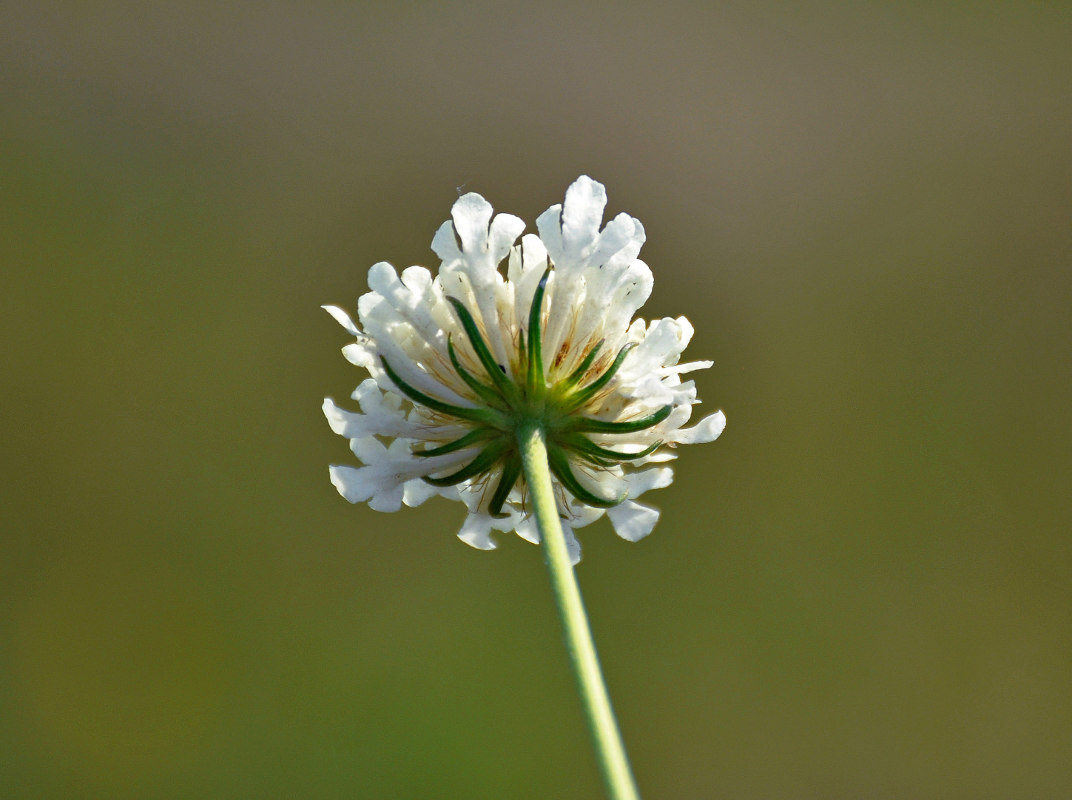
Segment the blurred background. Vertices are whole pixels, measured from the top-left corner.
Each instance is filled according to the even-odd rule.
[[[1072,329],[1072,13],[1064,3],[567,3],[259,3],[3,3],[0,10],[0,362],[4,374],[0,506],[0,796],[16,798],[594,798],[601,792],[538,549],[510,535],[488,554],[455,539],[463,510],[442,500],[389,516],[346,504],[328,482],[327,465],[352,458],[319,412],[325,394],[343,400],[364,375],[339,354],[347,336],[318,305],[354,305],[373,262],[437,265],[428,244],[460,192],[475,191],[531,223],[583,172],[607,184],[611,207],[642,219],[656,285],[645,316],[688,315],[698,331],[687,355],[716,362],[696,379],[707,411],[724,408],[730,424],[719,442],[682,451],[675,486],[652,495],[664,517],[649,540],[628,545],[603,522],[583,530],[579,576],[642,793],[649,798],[1055,798],[1072,796]]]

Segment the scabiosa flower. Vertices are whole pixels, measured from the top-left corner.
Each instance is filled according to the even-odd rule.
[[[564,204],[552,206],[537,219],[538,235],[522,233],[525,224],[515,216],[498,213],[477,193],[461,196],[431,244],[442,262],[436,276],[416,265],[398,274],[386,261],[369,270],[369,292],[358,299],[358,325],[340,307],[323,306],[356,340],[342,349],[348,360],[371,374],[351,395],[362,411],[354,413],[326,399],[322,408],[333,431],[349,439],[353,453],[364,466],[331,466],[330,479],[345,499],[385,512],[418,505],[437,494],[464,502],[469,510],[458,537],[478,549],[494,549],[493,531],[515,531],[528,541],[539,542],[540,533],[528,509],[518,439],[520,427],[537,423],[544,429],[556,502],[572,560],[579,560],[581,550],[572,531],[606,514],[618,535],[633,542],[651,533],[660,512],[635,501],[642,493],[670,485],[676,445],[713,441],[724,430],[725,416],[719,411],[686,428],[697,400],[694,382],[680,379],[683,373],[712,366],[710,361],[678,363],[694,331],[686,317],[648,322],[632,318],[652,292],[650,268],[637,258],[645,237],[640,221],[621,213],[600,230],[606,199],[604,186],[584,175],[568,188]]]

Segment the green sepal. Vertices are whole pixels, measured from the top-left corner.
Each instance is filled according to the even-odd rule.
[[[647,429],[665,420],[670,415],[673,405],[666,405],[651,415],[638,420],[622,422],[610,422],[583,417],[571,422],[568,427],[569,432],[586,433],[633,433]]]
[[[452,343],[452,337],[448,336],[448,354],[451,362],[457,373],[470,389],[474,391],[480,398],[501,410],[505,411],[503,398],[491,387],[484,385],[468,372],[461,364]]]
[[[530,308],[528,329],[527,388],[530,396],[543,392],[546,388],[545,383],[542,356],[542,335],[540,327],[542,307],[542,303],[551,269],[549,264],[541,278],[535,291]]]
[[[523,365],[523,368],[527,370],[527,366],[528,362],[527,358],[525,333],[523,330],[519,330],[518,335],[519,364]]]
[[[510,492],[513,488],[522,470],[522,462],[519,454],[515,451],[506,461],[496,489],[492,497],[489,507],[490,516],[501,519],[510,515],[502,513],[502,508]]]
[[[549,467],[562,486],[573,495],[576,499],[593,507],[608,508],[618,505],[628,496],[624,493],[613,499],[602,498],[582,486],[570,468],[568,458],[560,448],[553,446],[547,448]]]
[[[455,472],[441,478],[435,478],[428,476],[422,476],[424,481],[434,486],[443,487],[454,485],[484,472],[491,468],[503,454],[507,445],[501,440],[496,440],[491,443],[468,464]]]
[[[605,343],[605,339],[601,339],[596,344],[589,352],[584,359],[572,373],[563,381],[559,385],[568,390],[571,390],[578,385],[583,377],[591,367]]]
[[[496,436],[499,432],[490,428],[482,427],[473,430],[459,438],[443,445],[425,450],[413,451],[414,455],[420,457],[431,457],[443,455],[462,450],[491,437]]]
[[[601,447],[582,434],[564,434],[559,440],[561,444],[587,456],[593,457],[603,462],[609,461],[615,463],[625,460],[633,460],[642,458],[654,452],[664,442],[658,441],[640,451],[633,453],[623,453]]]
[[[628,353],[638,345],[634,342],[630,342],[622,347],[612,363],[602,375],[590,384],[569,397],[565,405],[566,412],[576,409],[590,401],[613,377],[619,369]]]
[[[602,468],[610,468],[617,465],[618,462],[593,455],[582,453],[578,453],[578,457],[594,466]]]
[[[509,379],[495,359],[480,333],[479,329],[473,317],[463,303],[452,297],[446,299],[452,304],[458,317],[477,356],[491,381],[504,398],[513,401],[517,399],[517,389]]]
[[[505,418],[501,413],[488,409],[469,408],[452,405],[429,396],[411,386],[396,373],[385,357],[381,355],[380,360],[387,375],[403,394],[411,400],[439,413],[456,417],[462,419],[499,427],[505,425]]]

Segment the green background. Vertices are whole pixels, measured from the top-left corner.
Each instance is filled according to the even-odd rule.
[[[0,357],[3,377],[0,479],[0,795],[15,798],[598,798],[600,791],[538,549],[510,535],[490,554],[455,539],[463,509],[442,500],[389,516],[346,504],[328,482],[327,465],[351,460],[319,412],[325,394],[343,400],[363,376],[338,353],[347,336],[318,305],[354,305],[374,261],[436,266],[428,243],[460,192],[475,191],[530,223],[582,172],[607,184],[611,208],[642,219],[656,285],[644,316],[688,315],[698,330],[687,355],[716,362],[697,378],[704,410],[725,409],[729,426],[719,442],[682,450],[675,485],[652,495],[664,517],[650,539],[629,545],[602,522],[582,532],[581,583],[642,793],[648,798],[1058,798],[1072,796],[1072,325],[1072,12],[1060,3],[767,3],[714,4],[176,3],[4,3],[0,8]]]

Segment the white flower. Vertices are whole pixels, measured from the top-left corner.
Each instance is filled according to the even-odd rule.
[[[652,531],[660,512],[634,501],[643,492],[669,485],[674,446],[715,440],[726,424],[720,411],[685,429],[697,399],[693,382],[680,379],[683,373],[712,366],[710,361],[678,363],[694,331],[686,317],[650,322],[632,318],[652,292],[652,272],[637,257],[646,235],[640,221],[621,213],[600,230],[606,199],[604,186],[584,175],[568,188],[564,204],[552,206],[537,219],[538,234],[521,235],[525,223],[510,214],[495,215],[486,199],[472,192],[459,198],[431,244],[442,262],[435,278],[423,267],[409,267],[400,276],[384,261],[369,269],[369,292],[358,299],[358,326],[340,307],[324,307],[356,340],[342,349],[347,359],[372,375],[352,393],[361,413],[341,409],[329,397],[322,406],[333,431],[348,438],[361,467],[331,466],[331,481],[347,500],[387,512],[420,504],[436,493],[465,503],[469,512],[458,535],[474,548],[493,549],[492,531],[514,531],[531,542],[540,538],[528,509],[516,433],[522,421],[538,419],[545,430],[559,513],[574,562],[581,550],[572,531],[606,514],[620,537],[636,542]]]

